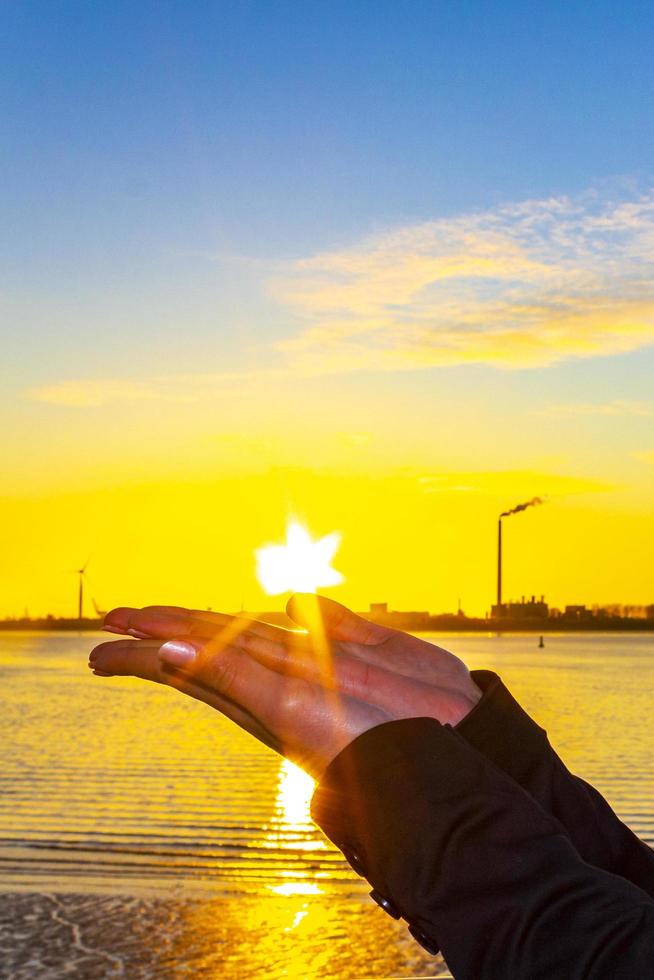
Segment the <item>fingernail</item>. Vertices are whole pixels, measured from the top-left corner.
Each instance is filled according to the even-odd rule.
[[[101,629],[104,631],[109,632],[115,634],[123,635],[125,631],[121,628],[108,625],[104,625]]]
[[[149,639],[150,635],[142,632],[135,629],[129,628],[127,631],[128,634],[135,638],[140,639]]]
[[[176,640],[171,640],[163,644],[159,649],[159,658],[170,664],[178,666],[188,666],[194,661],[197,655],[196,649],[189,643]]]
[[[114,675],[110,673],[99,669],[94,669],[93,671],[94,675],[98,676],[109,677]]]

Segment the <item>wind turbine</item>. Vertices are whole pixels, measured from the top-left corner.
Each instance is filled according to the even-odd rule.
[[[91,559],[91,555],[80,569],[75,570],[75,574],[79,575],[78,592],[78,620],[82,621],[83,615],[84,582],[86,570]]]

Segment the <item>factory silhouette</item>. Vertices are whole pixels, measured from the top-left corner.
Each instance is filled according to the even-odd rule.
[[[654,604],[643,606],[630,606],[588,607],[584,605],[566,605],[563,610],[551,609],[542,594],[538,600],[534,594],[528,599],[524,595],[517,601],[503,601],[503,565],[502,520],[545,502],[538,496],[529,500],[501,513],[498,520],[497,559],[497,582],[496,601],[485,617],[467,617],[460,607],[456,614],[446,613],[434,615],[428,612],[397,612],[389,610],[386,603],[372,603],[367,616],[376,622],[397,628],[423,631],[436,630],[455,630],[502,631],[523,630],[544,632],[550,630],[654,630]]]
[[[498,520],[496,601],[485,617],[467,617],[460,606],[456,613],[432,614],[426,611],[414,611],[406,612],[389,610],[387,603],[372,603],[365,615],[377,623],[400,629],[416,631],[528,631],[541,632],[567,630],[654,630],[654,603],[646,606],[628,606],[588,607],[584,605],[566,605],[563,610],[550,608],[542,595],[505,602],[503,596],[503,564],[502,521],[531,507],[542,505],[544,501],[539,497],[535,497],[501,513]]]

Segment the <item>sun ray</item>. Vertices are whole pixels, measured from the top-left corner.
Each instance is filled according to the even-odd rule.
[[[287,591],[307,593],[302,600],[302,609],[304,622],[311,640],[312,650],[319,667],[325,698],[329,700],[332,713],[339,717],[343,709],[339,693],[334,683],[331,644],[326,633],[318,598],[314,594],[318,588],[340,584],[344,580],[342,574],[332,567],[331,563],[339,547],[341,538],[340,533],[336,531],[314,541],[307,529],[295,520],[290,520],[287,527],[286,544],[271,544],[256,550],[257,575],[264,590],[269,594],[279,594]]]

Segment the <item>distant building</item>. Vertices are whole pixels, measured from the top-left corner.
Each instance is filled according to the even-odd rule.
[[[417,630],[429,628],[430,613],[426,611],[389,611],[387,603],[371,603],[367,615],[369,619],[379,624],[398,629]]]
[[[584,605],[566,605],[562,618],[569,621],[583,622],[587,622],[593,619],[593,611]]]
[[[379,616],[383,616],[388,614],[388,603],[384,602],[382,603],[370,603],[369,609],[369,613],[371,617]]]
[[[549,608],[542,595],[538,601],[533,594],[530,599],[526,599],[523,595],[520,601],[511,601],[497,605],[493,605],[491,611],[491,618],[496,619],[523,620],[543,620],[548,618],[549,612]]]

